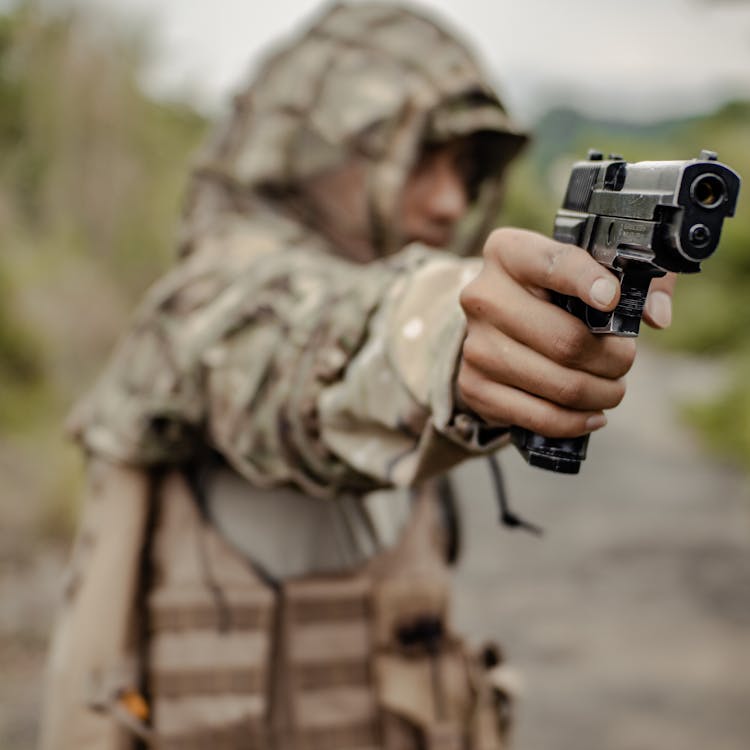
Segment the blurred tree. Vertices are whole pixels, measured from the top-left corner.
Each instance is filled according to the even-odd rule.
[[[185,105],[158,104],[148,99],[138,88],[138,74],[148,56],[148,47],[140,36],[127,30],[105,30],[103,23],[72,8],[52,16],[32,0],[26,0],[3,22],[11,40],[4,52],[7,87],[13,92],[16,114],[13,124],[16,143],[5,174],[16,185],[15,198],[29,229],[66,238],[92,259],[105,260],[116,267],[122,280],[137,291],[154,275],[154,261],[164,261],[170,252],[172,224],[189,154],[203,130],[203,120]]]
[[[54,412],[55,419],[112,341],[126,309],[166,263],[172,251],[172,235],[188,158],[204,131],[204,120],[185,105],[152,102],[138,87],[138,76],[149,55],[143,36],[125,29],[108,30],[101,20],[69,7],[52,13],[44,3],[25,0],[0,17],[0,219],[3,225],[4,249],[0,270],[5,292],[0,300],[0,336],[1,378],[25,391],[14,399],[18,415],[34,413],[29,374],[59,393],[60,408]]]
[[[68,533],[77,492],[77,458],[60,438],[61,425],[73,399],[83,391],[121,331],[137,297],[165,266],[173,251],[173,234],[189,157],[204,133],[204,120],[185,104],[154,102],[142,93],[137,80],[149,56],[148,40],[137,30],[119,28],[73,7],[52,9],[49,2],[22,0],[0,14],[0,225],[3,239],[0,272],[0,461],[14,469],[13,483],[5,489],[10,498],[24,497],[24,505],[45,532]],[[41,453],[46,471],[38,471]]]

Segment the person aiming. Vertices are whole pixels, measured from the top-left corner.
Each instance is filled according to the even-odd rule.
[[[300,749],[505,748],[508,696],[495,670],[486,670],[450,625],[446,526],[440,520],[446,472],[459,462],[504,447],[511,424],[553,437],[572,437],[599,429],[622,398],[636,347],[631,340],[592,335],[583,323],[550,302],[550,291],[575,296],[598,310],[612,310],[620,292],[615,278],[582,250],[518,228],[493,229],[507,168],[527,138],[512,122],[470,51],[439,23],[416,11],[386,2],[329,6],[308,28],[270,56],[203,147],[189,182],[176,262],[146,295],[100,379],[71,415],[70,430],[87,455],[87,496],[50,659],[42,748],[198,747]],[[644,319],[658,328],[669,324],[671,279],[655,281]]]

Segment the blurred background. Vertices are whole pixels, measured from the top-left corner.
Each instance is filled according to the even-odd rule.
[[[66,552],[77,516],[81,470],[79,455],[64,441],[62,424],[73,400],[91,383],[141,293],[171,262],[175,221],[190,158],[212,120],[273,41],[315,11],[320,3],[295,1],[255,4],[233,0],[185,3],[178,0],[0,0],[0,627],[0,749],[33,748],[45,649]],[[572,498],[557,498],[559,486],[522,466],[517,456],[506,457],[515,503],[545,523],[552,541],[542,544],[501,534],[492,524],[489,500],[469,516],[459,620],[476,636],[500,635],[520,672],[528,674],[517,747],[598,748],[750,748],[750,507],[745,476],[750,464],[750,212],[742,195],[737,217],[726,223],[722,246],[701,275],[678,286],[673,329],[646,338],[628,398],[590,459],[591,471],[566,487]],[[691,158],[705,147],[750,179],[750,2],[712,0],[567,0],[433,2],[422,2],[476,45],[512,113],[537,134],[534,143],[512,174],[506,208],[497,221],[549,232],[570,164],[593,146],[634,160]],[[645,633],[633,626],[646,608],[660,625]],[[599,601],[614,611],[612,618],[596,618],[589,608]],[[616,646],[619,635],[640,641],[645,650]],[[620,654],[610,671],[601,664],[615,650]],[[649,460],[658,464],[653,481],[646,472]],[[490,495],[474,482],[471,492]]]

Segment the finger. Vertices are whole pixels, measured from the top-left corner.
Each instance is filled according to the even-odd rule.
[[[606,418],[601,411],[580,411],[562,407],[513,387],[488,380],[477,370],[466,362],[460,370],[457,384],[462,402],[491,425],[515,425],[552,438],[578,437],[603,427],[606,423]]]
[[[570,244],[561,243],[534,232],[502,227],[491,234],[485,246],[485,257],[503,266],[511,276],[523,284],[551,290],[581,299],[591,306],[603,311],[613,310],[619,300],[620,287],[617,278],[582,249]]]
[[[635,355],[635,342],[628,338],[593,335],[582,321],[552,303],[537,298],[505,273],[498,272],[489,276],[482,274],[461,291],[461,303],[468,319],[479,323],[486,322],[521,343],[563,366],[607,378],[620,378],[628,372],[633,363]]]
[[[663,277],[655,279],[651,282],[643,314],[644,321],[653,328],[662,329],[668,328],[672,321],[672,299],[677,277],[675,273],[670,273]]]
[[[615,407],[621,402],[625,392],[624,381],[600,377],[562,366],[487,325],[471,327],[463,346],[462,359],[490,380],[517,388],[561,406],[578,410],[598,411]]]

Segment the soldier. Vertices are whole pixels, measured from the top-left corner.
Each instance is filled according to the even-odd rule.
[[[445,533],[437,519],[434,480],[459,461],[504,446],[511,423],[558,437],[587,433],[605,424],[603,411],[619,403],[635,349],[631,341],[591,335],[582,324],[548,302],[547,289],[575,295],[601,310],[614,308],[619,291],[614,279],[583,251],[519,229],[489,232],[501,197],[503,170],[525,143],[467,49],[425,16],[390,4],[360,3],[330,7],[306,32],[270,57],[201,153],[190,184],[176,265],[147,295],[100,381],[72,414],[71,429],[88,456],[88,496],[51,654],[43,748],[126,748],[141,742],[161,748],[457,748],[491,749],[505,747],[504,696],[449,625]],[[669,324],[668,284],[649,303],[647,319],[656,326]],[[469,257],[484,245],[484,261]],[[411,491],[382,495],[384,487]]]

